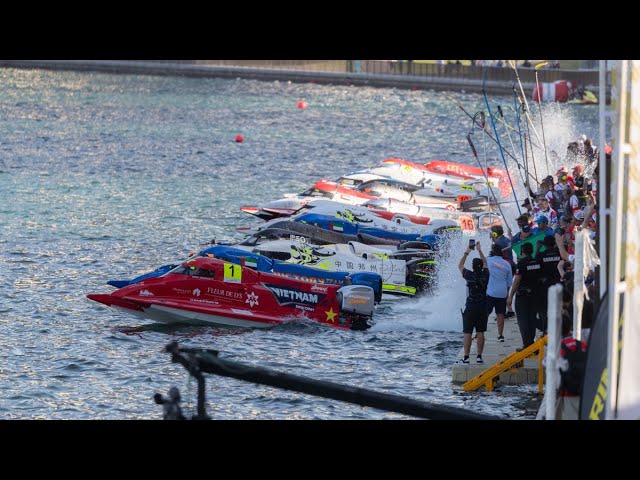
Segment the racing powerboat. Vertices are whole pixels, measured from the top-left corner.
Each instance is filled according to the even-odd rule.
[[[89,299],[139,317],[169,324],[179,323],[236,327],[265,328],[296,320],[307,319],[340,329],[364,330],[368,327],[374,311],[374,293],[371,287],[359,285],[343,286],[311,283],[255,270],[215,258],[197,257],[187,261],[160,277],[147,278],[137,283],[119,289],[109,294],[88,294]]]

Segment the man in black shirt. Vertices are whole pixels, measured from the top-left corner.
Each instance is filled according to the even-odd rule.
[[[522,258],[516,265],[513,283],[507,299],[507,307],[511,308],[513,297],[516,294],[515,309],[524,346],[516,351],[520,351],[534,343],[536,324],[536,320],[538,309],[537,305],[540,287],[539,282],[541,266],[536,260],[532,258],[533,246],[529,243],[523,243],[521,249]]]
[[[541,264],[540,275],[540,294],[538,297],[538,319],[537,328],[545,334],[547,330],[547,317],[548,295],[548,288],[552,285],[560,282],[560,274],[557,267],[561,257],[554,236],[548,235],[544,237],[543,243],[545,250],[537,255],[536,260]]]
[[[486,259],[480,248],[477,249],[481,258],[474,258],[472,264],[473,271],[466,269],[464,265],[468,255],[472,250],[468,247],[460,261],[458,267],[463,277],[467,282],[467,287],[468,291],[467,295],[465,311],[463,313],[463,329],[464,337],[463,342],[464,356],[462,363],[469,363],[469,357],[472,339],[472,335],[474,327],[477,334],[477,363],[483,363],[482,355],[484,344],[484,333],[487,329],[488,316],[487,305],[486,290],[489,278],[489,272]]]

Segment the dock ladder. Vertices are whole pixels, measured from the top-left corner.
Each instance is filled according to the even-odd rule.
[[[496,384],[501,373],[514,369],[522,368],[525,358],[538,358],[538,380],[539,392],[543,393],[543,368],[542,363],[544,356],[544,347],[547,343],[547,336],[545,335],[530,346],[519,352],[513,352],[499,362],[488,368],[462,385],[465,391],[473,391],[484,385],[487,391],[492,391]]]

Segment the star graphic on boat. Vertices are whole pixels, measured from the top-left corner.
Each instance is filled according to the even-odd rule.
[[[245,303],[249,303],[249,304],[251,308],[255,305],[259,305],[258,298],[258,296],[252,291],[251,293],[247,295],[247,299],[246,299]]]
[[[335,318],[337,314],[335,311],[334,313],[331,307],[329,311],[325,311],[325,313],[327,316],[327,321],[330,322],[335,323]]]

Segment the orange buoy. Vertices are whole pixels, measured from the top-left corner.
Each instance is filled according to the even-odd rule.
[[[243,136],[239,134],[235,137],[235,142],[240,143],[242,143],[244,140]]]
[[[300,100],[297,104],[297,107],[300,109],[305,109],[307,108],[307,104],[304,100]]]

